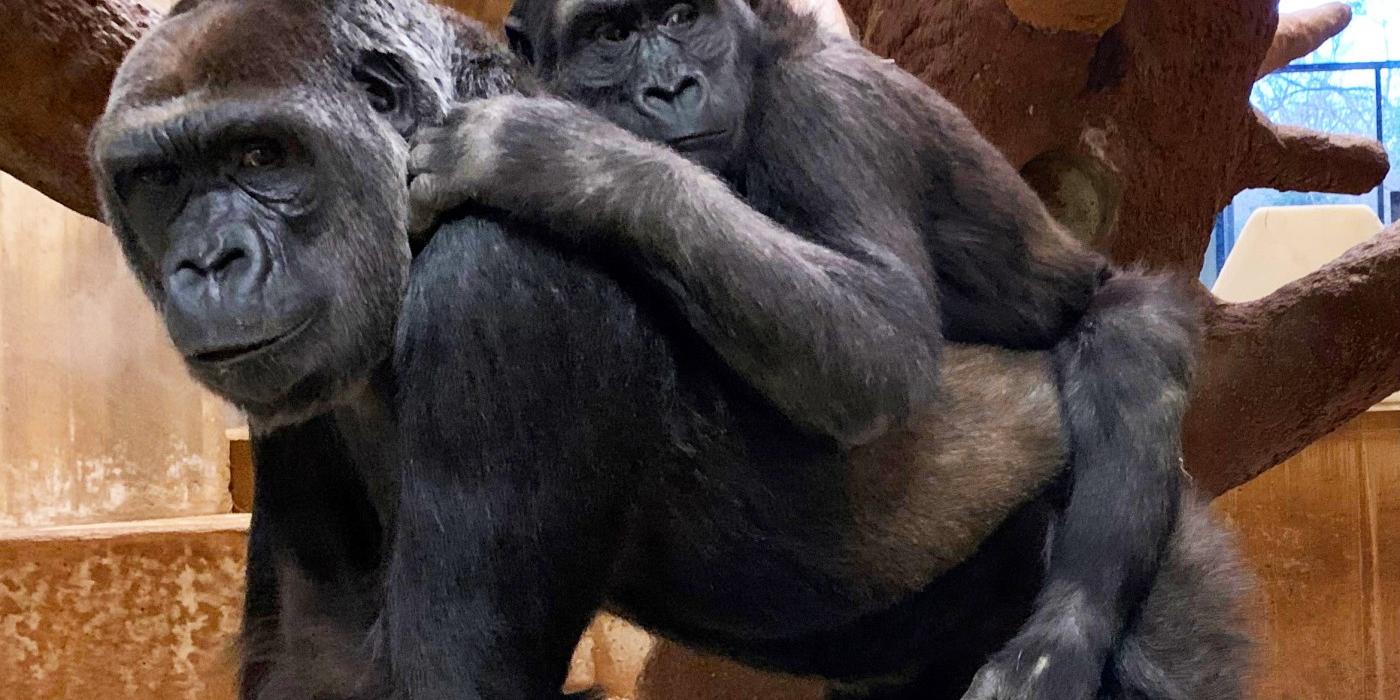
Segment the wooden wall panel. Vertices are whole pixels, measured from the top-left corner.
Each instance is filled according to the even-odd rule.
[[[248,516],[215,515],[152,521],[0,531],[0,698],[7,700],[233,700],[232,644],[241,619]]]
[[[1368,574],[1371,581],[1369,620],[1375,650],[1372,657],[1375,665],[1376,698],[1394,700],[1400,697],[1400,415],[1393,412],[1379,415],[1392,420],[1388,423],[1380,421],[1363,431],[1361,444],[1368,512],[1370,549]]]
[[[194,384],[167,340],[161,324],[126,267],[114,239],[102,225],[71,212],[8,176],[0,176],[0,527],[82,523],[228,512],[229,504],[224,407]]]
[[[1246,557],[1261,582],[1256,603],[1262,641],[1256,684],[1256,700],[1374,700],[1400,698],[1400,413],[1369,413],[1252,482],[1221,497],[1215,507],[1236,526]]]

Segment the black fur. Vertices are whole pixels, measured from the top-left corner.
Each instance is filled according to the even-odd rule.
[[[671,2],[592,3],[587,0],[520,0],[512,11],[511,36],[533,57],[549,88],[649,141],[677,145],[686,157],[724,176],[726,183],[561,102],[508,98],[463,106],[448,119],[449,128],[422,134],[412,160],[420,222],[469,198],[535,223],[571,246],[601,246],[633,256],[728,363],[795,421],[849,444],[867,443],[918,414],[935,410],[938,310],[947,339],[1054,350],[1075,466],[1068,499],[1054,536],[1047,587],[1029,623],[980,678],[973,697],[1083,697],[1092,692],[1131,612],[1147,590],[1175,519],[1180,482],[1180,431],[1197,332],[1190,299],[1164,279],[1121,273],[1110,282],[1106,262],[1063,232],[1023,181],[951,103],[850,41],[825,35],[777,1],[760,2],[755,15],[736,2],[703,3],[679,15]],[[1015,668],[1008,660],[1026,657],[1053,659],[1048,669]],[[680,136],[719,131],[701,145]]]
[[[959,693],[978,666],[1025,622],[1042,581],[1038,551],[1053,511],[1048,471],[1025,481],[1018,510],[979,517],[920,511],[918,521],[974,534],[998,530],[952,572],[932,566],[910,572],[900,562],[938,561],[943,534],[934,528],[907,531],[881,517],[942,487],[975,502],[1006,472],[1007,445],[979,433],[990,414],[1007,413],[1006,442],[1055,445],[1055,417],[1011,410],[1053,394],[1054,377],[1002,350],[964,349],[1018,369],[1015,377],[969,375],[946,361],[943,391],[951,407],[931,423],[909,464],[870,464],[871,453],[798,427],[706,336],[654,295],[658,280],[608,250],[559,246],[539,227],[486,209],[459,212],[409,262],[405,134],[442,116],[448,102],[510,89],[517,76],[478,30],[411,0],[290,3],[271,0],[204,0],[156,28],[128,55],[92,141],[107,220],[200,380],[252,413],[258,482],[250,550],[242,693],[247,698],[364,697],[465,698],[559,697],[569,651],[595,608],[612,609],[664,634],[761,666],[833,677],[845,691],[923,687],[931,698]],[[1108,685],[1130,698],[1171,677],[1194,698],[1232,698],[1239,665],[1230,552],[1193,510],[1174,531],[1170,554],[1115,656]],[[216,252],[237,245],[264,256],[260,269],[203,278],[207,298],[172,311],[170,279],[192,241]],[[984,478],[965,492],[922,471],[933,448],[961,456]],[[219,333],[267,329],[290,310],[309,310],[308,325],[265,346]],[[365,56],[391,56],[406,77],[366,86]],[[244,171],[266,139],[279,139],[290,158]],[[905,491],[883,500],[883,480],[912,466]],[[248,184],[254,176],[290,197],[270,197]],[[413,124],[383,105],[413,105]],[[711,314],[744,299],[711,299]]]

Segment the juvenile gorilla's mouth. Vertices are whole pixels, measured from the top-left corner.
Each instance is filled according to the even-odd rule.
[[[225,345],[197,352],[186,356],[188,361],[208,365],[228,364],[236,361],[247,359],[266,352],[296,336],[312,322],[314,316],[303,320],[287,331],[254,341]]]
[[[666,140],[668,145],[677,150],[693,150],[702,148],[722,139],[728,131],[725,130],[708,130],[694,133]]]

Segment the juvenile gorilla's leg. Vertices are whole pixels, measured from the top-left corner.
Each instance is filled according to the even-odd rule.
[[[1183,500],[1158,573],[1102,672],[1102,685],[1084,697],[1099,700],[1239,700],[1245,696],[1243,686],[1251,648],[1241,607],[1251,585],[1226,531],[1214,523],[1205,503],[1193,495]],[[970,670],[948,660],[958,658],[954,648],[947,656],[939,655],[921,676],[906,684],[861,691],[855,690],[829,695],[834,700],[953,700],[961,696]],[[1070,700],[1070,695],[1027,695],[1004,689],[991,697],[1021,700],[1034,696]],[[1021,662],[1034,669],[1037,660],[1025,657]]]
[[[1213,521],[1206,503],[1193,494],[1184,497],[1178,520],[1154,584],[1127,630],[1109,665],[1102,697],[1126,700],[1238,700],[1247,697],[1245,685],[1253,647],[1242,605],[1253,583],[1236,555],[1232,536]]]
[[[968,697],[978,700],[1009,698],[1088,698],[1099,684],[1104,664],[1131,615],[1148,591],[1175,521],[1182,477],[1180,432],[1198,333],[1198,320],[1182,283],[1164,276],[1150,277],[1121,272],[1103,285],[1073,334],[1055,349],[1072,464],[1068,501],[1051,537],[1046,579],[1034,614],[1014,640],[981,672]]]
[[[394,364],[401,381],[398,414],[405,453],[401,496],[386,595],[385,639],[396,696],[415,700],[559,697],[574,645],[602,599],[619,541],[626,531],[622,494],[634,484],[630,465],[638,459],[622,445],[646,442],[648,419],[632,413],[656,410],[650,399],[661,391],[640,373],[657,371],[645,359],[659,354],[637,346],[635,307],[624,303],[616,286],[577,260],[569,262],[523,236],[510,236],[491,224],[452,224],[439,230],[417,260],[403,312]]]
[[[369,691],[376,679],[363,647],[364,638],[380,609],[379,571],[382,532],[367,493],[327,416],[267,435],[254,435],[254,461],[258,471],[247,561],[247,587],[242,634],[241,696],[246,700],[352,697]]]

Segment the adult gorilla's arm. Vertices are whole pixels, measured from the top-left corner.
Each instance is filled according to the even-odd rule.
[[[898,243],[918,240],[909,220],[893,208],[866,207],[881,230],[904,229],[903,235],[832,238],[828,244],[793,233],[750,207],[716,176],[663,145],[646,142],[580,107],[552,98],[504,97],[462,105],[443,130],[420,135],[411,164],[415,210],[431,216],[468,198],[544,225],[562,238],[572,231],[598,232],[599,238],[572,243],[618,247],[639,257],[645,270],[668,291],[691,323],[731,365],[795,421],[852,445],[863,443],[925,409],[934,394],[940,336],[930,271],[914,263],[925,258],[916,251],[897,249]]]
[[[241,637],[240,698],[305,698],[322,693],[346,697],[361,683],[374,682],[359,647],[381,607],[376,584],[382,549],[382,533],[371,495],[330,418],[323,416],[301,424],[268,431],[254,424],[253,457],[258,469],[254,510],[248,545],[247,588]]]

